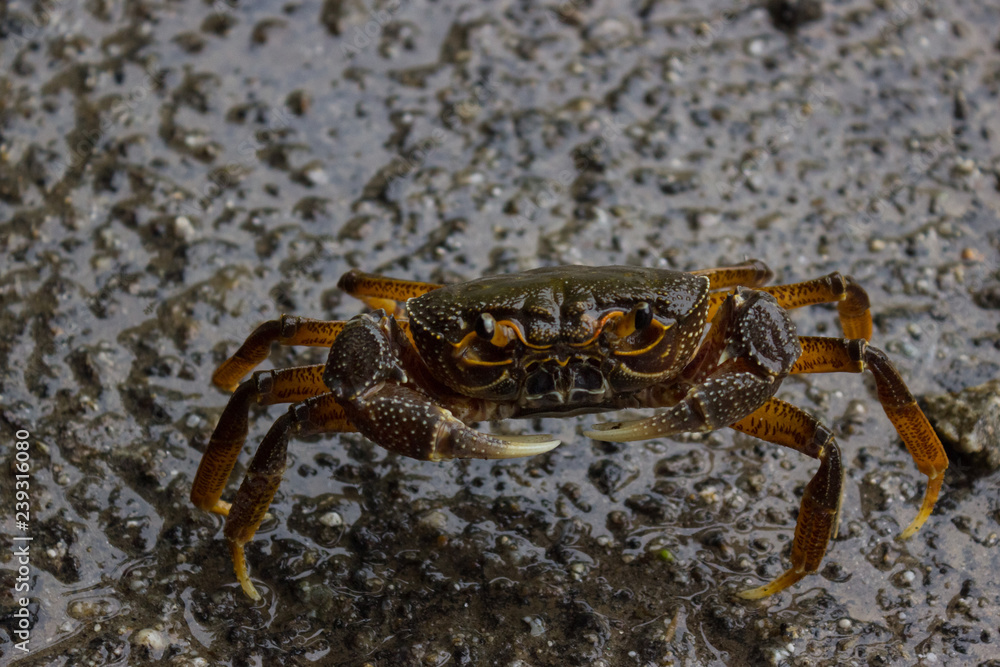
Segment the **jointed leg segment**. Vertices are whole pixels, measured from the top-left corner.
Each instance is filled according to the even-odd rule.
[[[323,364],[277,370],[259,371],[240,385],[231,397],[211,437],[198,469],[191,491],[191,500],[197,507],[225,515],[229,513],[229,504],[220,500],[225,485],[245,442],[248,431],[248,414],[252,404],[269,405],[281,403],[294,403],[329,391],[322,382]],[[354,430],[348,426],[345,430]]]
[[[234,354],[219,366],[213,375],[212,381],[217,387],[229,391],[233,391],[242,378],[251,370],[266,359],[273,343],[318,347],[329,347],[343,328],[345,323],[341,321],[327,321],[282,315],[280,319],[268,321],[257,327]]]
[[[300,436],[325,432],[339,432],[355,430],[343,416],[343,411],[332,395],[324,394],[292,405],[287,412],[276,420],[256,451],[229,511],[224,531],[237,576],[245,593],[257,601],[260,597],[250,580],[244,557],[243,547],[255,534],[280,484],[286,465],[288,439],[291,435]]]
[[[398,316],[404,315],[404,305],[406,300],[440,288],[443,285],[395,279],[373,274],[368,274],[355,269],[343,275],[338,283],[340,289],[363,301],[373,310],[382,309],[391,314]]]
[[[847,338],[862,338],[870,341],[872,334],[872,321],[870,311],[870,303],[866,292],[850,277],[836,272],[820,278],[794,284],[758,287],[749,283],[742,283],[768,293],[775,297],[783,308],[790,309],[823,303],[837,303],[842,328]],[[712,318],[732,290],[711,293],[708,318]],[[719,284],[718,287],[729,287],[729,284]],[[712,288],[716,288],[716,283],[712,282]]]
[[[867,294],[853,278],[836,272],[826,276],[799,283],[764,287],[759,289],[775,296],[782,308],[791,309],[822,303],[837,303],[841,325],[846,337],[870,340],[872,335],[872,321],[870,313],[870,302]]]
[[[694,275],[699,275],[708,277],[710,281],[710,290],[739,286],[758,287],[766,284],[774,275],[767,265],[759,260],[750,260],[742,264],[730,267],[721,267],[690,272]]]
[[[919,471],[927,476],[928,483],[919,513],[899,537],[906,539],[915,533],[929,517],[938,497],[948,463],[948,458],[938,437],[895,368],[882,350],[869,345],[864,339],[845,339],[818,337],[799,337],[804,351],[790,373],[860,372],[869,371],[874,377],[879,401],[913,459]]]
[[[792,567],[773,581],[762,586],[741,592],[740,596],[746,599],[758,599],[772,595],[794,584],[808,574],[818,571],[830,539],[836,535],[843,489],[843,470],[840,450],[831,432],[814,418],[798,408],[781,400],[772,398],[752,414],[733,424],[732,428],[767,441],[794,449],[820,461],[820,467],[806,487],[801,503],[791,551]]]
[[[791,553],[792,567],[777,579],[763,586],[740,593],[741,597],[755,599],[766,597],[783,590],[819,567],[828,542],[836,533],[843,475],[839,450],[831,432],[802,410],[776,399],[772,399],[754,413],[732,425],[735,429],[765,440],[793,448],[821,461],[821,467],[807,487],[802,502]],[[799,337],[803,352],[790,373],[861,372],[870,371],[875,379],[879,400],[911,455],[918,469],[929,478],[920,512],[900,536],[903,540],[916,532],[931,514],[940,490],[948,460],[941,443],[900,376],[882,351],[869,345],[864,338],[850,339],[818,337]]]

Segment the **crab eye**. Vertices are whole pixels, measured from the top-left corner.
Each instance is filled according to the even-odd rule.
[[[653,322],[653,314],[651,306],[646,302],[639,302],[627,315],[620,317],[614,333],[621,338],[625,338],[645,329]]]
[[[496,322],[492,315],[488,313],[481,313],[477,319],[474,328],[476,335],[482,339],[490,341],[493,339],[496,331]]]
[[[649,326],[652,322],[653,318],[653,314],[650,305],[646,302],[640,302],[636,307],[634,311],[634,327],[637,331],[642,330]]]

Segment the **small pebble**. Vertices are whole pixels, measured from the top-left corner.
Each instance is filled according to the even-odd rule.
[[[325,170],[318,168],[312,168],[307,170],[304,175],[309,182],[314,185],[325,185],[329,183],[329,177]]]
[[[715,227],[720,223],[721,217],[719,214],[710,212],[701,212],[696,215],[695,222],[697,228],[701,229]]]
[[[955,160],[954,168],[955,172],[960,175],[967,175],[973,173],[976,169],[976,165],[975,160],[959,158]]]
[[[147,628],[137,632],[132,641],[133,644],[146,647],[152,651],[157,652],[163,651],[169,644],[163,634],[152,628]]]
[[[105,604],[103,601],[83,600],[77,600],[70,603],[67,609],[67,614],[71,617],[78,620],[84,620],[102,615],[105,611]]]
[[[536,637],[542,635],[547,631],[543,620],[539,617],[526,616],[522,619],[529,627],[531,636]]]
[[[712,504],[719,502],[720,498],[717,489],[713,486],[710,485],[703,488],[698,494],[703,502]]]
[[[343,517],[337,512],[331,511],[322,515],[318,520],[322,525],[329,527],[337,527],[343,525]]]
[[[961,256],[962,260],[976,262],[981,262],[985,260],[984,254],[976,248],[967,247],[962,250]]]
[[[440,510],[430,510],[419,517],[418,521],[419,525],[425,528],[439,532],[446,532],[448,523],[448,517],[446,513]]]
[[[194,228],[190,220],[185,216],[177,216],[173,222],[173,233],[177,238],[188,242],[195,234]]]

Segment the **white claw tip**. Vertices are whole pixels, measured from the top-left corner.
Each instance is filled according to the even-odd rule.
[[[633,432],[633,430],[619,422],[609,422],[607,423],[595,424],[593,429],[584,431],[584,435],[595,440],[606,442],[625,442],[643,438]]]
[[[509,446],[506,449],[511,458],[532,456],[550,451],[561,444],[561,441],[553,439],[551,435],[543,434],[530,434],[526,435],[494,435],[494,437],[503,441]]]

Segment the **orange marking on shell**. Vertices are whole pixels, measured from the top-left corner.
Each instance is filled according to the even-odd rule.
[[[661,323],[654,321],[657,326],[661,327],[661,332],[654,342],[647,347],[635,350],[621,351],[614,351],[613,354],[617,356],[639,356],[648,353],[661,343],[666,332],[673,325],[664,325]],[[668,350],[668,352],[672,352],[674,350]]]

